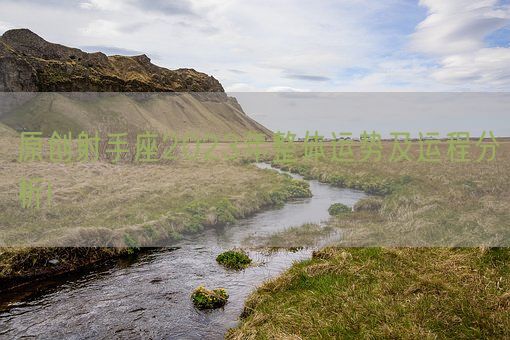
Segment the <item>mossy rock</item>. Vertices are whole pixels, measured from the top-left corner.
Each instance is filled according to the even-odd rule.
[[[252,261],[249,257],[244,251],[240,250],[230,250],[225,252],[224,252],[217,256],[216,261],[220,264],[226,267],[226,268],[239,270],[248,267]]]
[[[225,305],[229,297],[228,293],[225,289],[221,288],[210,290],[202,286],[198,286],[193,292],[191,296],[192,301],[196,308],[203,310],[204,309],[212,309],[222,307]]]
[[[339,203],[335,203],[331,205],[328,210],[329,214],[333,216],[345,213],[349,213],[353,210],[349,207],[343,204]]]

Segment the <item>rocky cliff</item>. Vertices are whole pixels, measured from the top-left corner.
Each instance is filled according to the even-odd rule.
[[[146,55],[134,56],[107,56],[101,52],[91,53],[48,42],[26,28],[6,31],[0,38],[0,121],[18,131],[43,131],[46,136],[56,129],[70,130],[76,133],[82,130],[110,130],[123,126],[133,130],[144,129],[170,133],[206,133],[225,134],[232,133],[241,136],[250,131],[271,135],[270,131],[246,115],[234,97],[228,97],[219,81],[209,75],[190,69],[171,70],[154,65]],[[88,94],[72,94],[77,92],[88,92]],[[96,91],[109,94],[94,94]]]
[[[213,77],[191,69],[183,69],[171,70],[154,65],[146,55],[134,56],[107,56],[101,52],[87,53],[78,49],[48,42],[34,33],[27,29],[16,29],[5,32],[0,38],[0,92],[18,92],[22,91],[39,92],[191,92],[223,92],[223,86]]]

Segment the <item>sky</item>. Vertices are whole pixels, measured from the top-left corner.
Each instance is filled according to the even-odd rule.
[[[317,0],[257,0],[253,1],[231,0],[125,0],[0,0],[0,33],[11,28],[28,28],[49,41],[80,48],[88,52],[101,51],[107,54],[148,55],[154,63],[171,69],[189,67],[212,75],[220,81],[228,92],[275,92],[312,91],[317,92],[370,91],[510,91],[510,0],[423,0],[419,1],[387,0],[378,1],[368,0]]]

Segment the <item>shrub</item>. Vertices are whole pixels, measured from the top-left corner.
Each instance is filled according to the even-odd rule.
[[[382,207],[382,200],[374,197],[370,197],[368,198],[362,199],[357,202],[354,206],[354,211],[379,211]]]
[[[210,309],[217,308],[221,307],[225,305],[229,297],[227,292],[225,289],[221,288],[210,290],[202,286],[198,286],[193,292],[191,296],[191,299],[196,308],[201,309]]]
[[[225,252],[224,252],[217,256],[216,261],[220,264],[228,268],[237,270],[245,268],[250,264],[252,260],[249,257],[244,251],[240,250],[230,250]]]
[[[333,216],[335,215],[339,215],[339,214],[352,212],[352,209],[349,207],[343,204],[339,203],[335,203],[331,205],[328,210],[329,214]]]
[[[300,180],[293,180],[295,179],[291,180],[290,184],[287,188],[287,192],[288,192],[290,198],[307,198],[312,196],[312,194],[309,188],[309,184],[307,182]]]
[[[346,179],[344,176],[340,175],[335,175],[330,177],[329,182],[334,185],[340,187],[344,187],[345,185]]]

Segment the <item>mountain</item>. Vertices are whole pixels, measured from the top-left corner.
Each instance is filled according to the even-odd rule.
[[[223,92],[223,87],[214,77],[189,69],[169,70],[152,64],[146,55],[132,56],[107,56],[101,52],[87,53],[78,49],[48,42],[26,28],[6,31],[0,38],[0,91],[81,92],[168,92]]]
[[[246,134],[249,130],[271,136],[270,131],[246,115],[235,98],[227,96],[220,82],[213,77],[192,69],[171,70],[154,65],[146,55],[133,56],[107,55],[100,52],[88,53],[82,50],[48,42],[26,28],[6,31],[0,38],[0,100],[0,121],[17,130],[44,131],[47,135],[52,129],[68,128],[75,132],[115,123],[107,129],[120,125],[139,130],[146,129],[173,133],[194,132]],[[108,92],[108,95],[90,94],[86,97],[74,95],[66,92]],[[141,96],[132,92],[159,92]],[[36,95],[32,92],[59,92]],[[17,92],[31,92],[32,94],[21,95]]]

